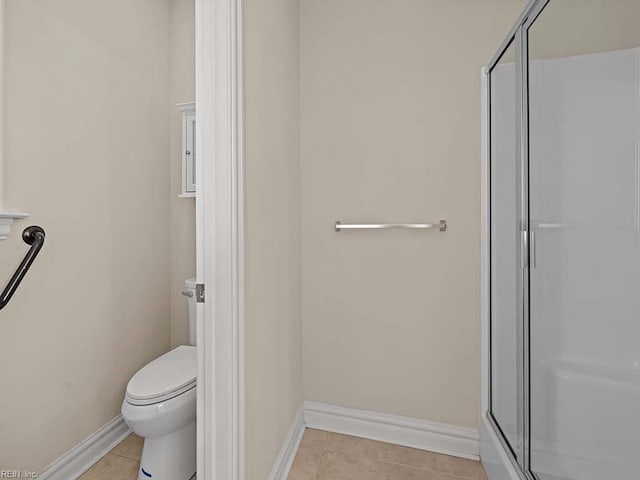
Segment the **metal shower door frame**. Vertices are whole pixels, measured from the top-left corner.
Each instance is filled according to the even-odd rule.
[[[520,251],[517,280],[517,303],[520,307],[516,321],[517,343],[516,347],[517,377],[517,444],[512,446],[515,450],[515,456],[492,411],[491,311],[491,204],[489,199],[487,215],[489,228],[487,227],[489,260],[487,264],[489,275],[488,301],[489,313],[488,358],[484,360],[488,366],[487,378],[488,386],[488,409],[484,413],[500,441],[505,452],[522,480],[538,480],[531,468],[530,442],[531,420],[530,360],[530,263],[532,256],[531,247],[532,235],[529,225],[530,220],[529,197],[529,79],[528,30],[551,0],[531,0],[527,5],[515,24],[485,69],[485,95],[487,99],[485,141],[488,148],[488,195],[491,196],[491,74],[505,52],[512,44],[515,48],[516,86],[516,165],[519,182],[517,211],[520,212]]]

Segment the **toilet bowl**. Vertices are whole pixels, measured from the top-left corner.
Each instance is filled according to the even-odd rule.
[[[131,430],[144,439],[143,449],[138,480],[189,480],[195,475],[196,469],[196,346],[183,346],[176,348],[147,364],[132,377],[127,386],[125,397],[121,409],[124,420]],[[189,305],[190,329],[195,329],[195,305]],[[186,294],[195,290],[195,281],[191,278],[185,282]],[[189,302],[194,301],[194,295],[190,295]]]

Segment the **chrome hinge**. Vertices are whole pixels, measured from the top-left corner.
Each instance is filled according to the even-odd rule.
[[[196,302],[199,303],[204,303],[205,301],[205,285],[203,284],[196,284],[195,289]]]

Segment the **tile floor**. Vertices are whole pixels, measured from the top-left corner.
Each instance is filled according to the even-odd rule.
[[[305,433],[290,473],[287,480],[486,480],[487,478],[479,462],[353,437],[311,429],[307,429]],[[132,433],[78,479],[81,480],[136,480],[142,451],[143,439]]]
[[[374,441],[311,429],[307,429],[287,480],[487,480],[486,474],[479,462]]]
[[[137,480],[140,461],[143,443],[143,439],[132,433],[79,478],[79,480]]]

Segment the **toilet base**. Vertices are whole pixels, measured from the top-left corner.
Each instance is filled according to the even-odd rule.
[[[195,420],[167,435],[155,438],[145,437],[139,472],[138,480],[190,480],[196,473],[196,425]]]

